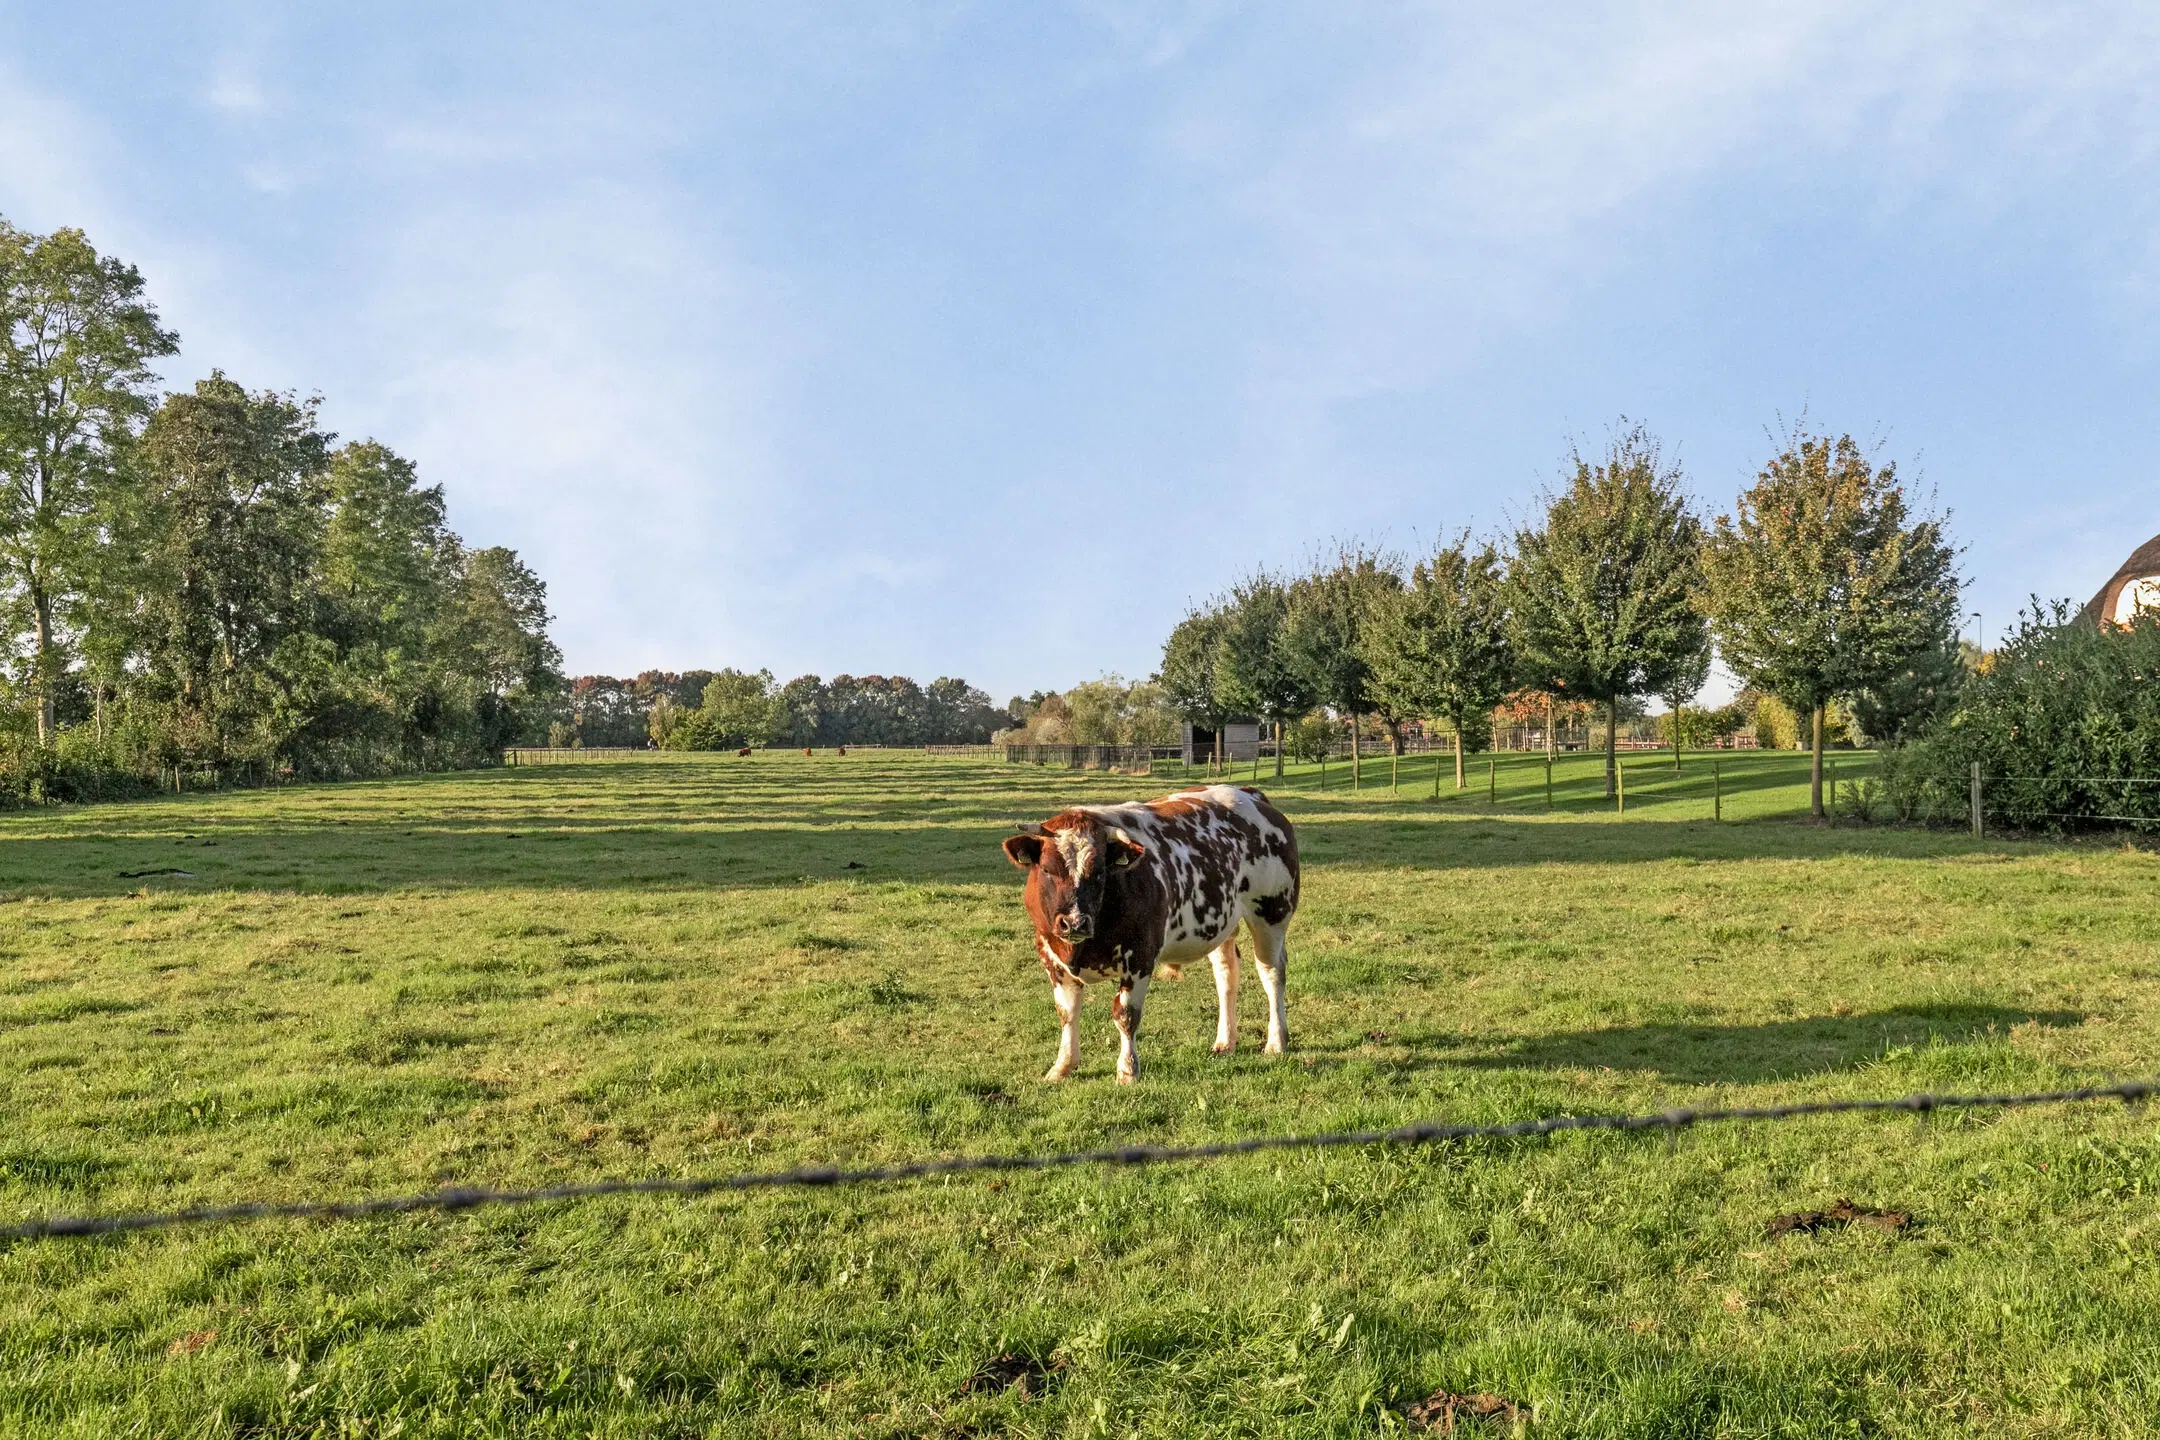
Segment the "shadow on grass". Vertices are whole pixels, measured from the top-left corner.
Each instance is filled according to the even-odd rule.
[[[609,822],[528,812],[485,822],[428,820],[244,829],[196,820],[188,838],[131,833],[0,839],[0,896],[82,897],[128,894],[144,889],[185,893],[233,889],[349,893],[401,889],[498,889],[765,888],[828,880],[1019,885],[999,846],[1011,827],[979,823],[727,825]],[[1323,883],[1324,867],[1443,871],[1557,865],[1829,859],[1850,854],[1890,859],[2016,854],[2006,842],[1915,831],[1820,830],[1790,825],[1644,824],[1630,827],[1561,821],[1526,824],[1497,817],[1448,824],[1381,817],[1345,817],[1303,830],[1308,886]]]
[[[780,764],[702,762],[551,767],[111,804],[0,822],[0,896],[107,897],[147,888],[182,893],[229,889],[345,893],[409,889],[747,889],[832,880],[1018,885],[998,846],[1014,824],[1070,804],[1148,792],[1147,778],[922,765],[803,773],[795,785]],[[2010,854],[2031,847],[1948,832],[1647,818],[1639,822],[1341,797],[1280,792],[1317,883],[1323,866],[1442,871],[1543,865],[1827,858],[1855,854],[1897,859]]]
[[[1521,1038],[1480,1045],[1483,1054],[1461,1054],[1470,1043],[1455,1037],[1432,1037],[1432,1048],[1455,1051],[1436,1063],[1487,1069],[1609,1069],[1653,1072],[1670,1081],[1695,1084],[1765,1082],[1854,1069],[1900,1047],[1966,1043],[2029,1023],[2052,1027],[2079,1025],[2087,1017],[2073,1012],[2036,1012],[1989,1005],[1904,1006],[1850,1017],[1816,1017],[1751,1025],[1648,1024]]]

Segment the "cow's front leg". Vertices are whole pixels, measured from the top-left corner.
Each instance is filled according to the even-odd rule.
[[[1235,932],[1209,955],[1214,975],[1218,1002],[1218,1026],[1212,1052],[1219,1055],[1234,1053],[1237,1041],[1237,1009],[1240,975]]]
[[[1043,1078],[1047,1081],[1058,1081],[1070,1075],[1076,1066],[1078,1045],[1078,1017],[1083,989],[1081,981],[1068,979],[1053,979],[1053,999],[1062,1027],[1057,1057]]]
[[[1117,1081],[1123,1085],[1136,1082],[1139,1070],[1136,1046],[1149,976],[1134,976],[1127,979],[1113,1003],[1113,1017],[1119,1034],[1119,1051],[1117,1063]]]

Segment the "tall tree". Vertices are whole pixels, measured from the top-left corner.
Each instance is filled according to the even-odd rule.
[[[477,707],[484,749],[499,750],[517,734],[531,729],[531,715],[561,690],[561,653],[549,636],[545,584],[510,548],[489,547],[460,554],[451,602],[446,608],[445,634],[437,641],[459,674],[472,678],[481,691]]]
[[[1233,588],[1222,632],[1222,682],[1231,705],[1272,724],[1276,743],[1275,776],[1283,775],[1282,743],[1285,725],[1307,713],[1317,700],[1315,690],[1291,645],[1289,590],[1269,575],[1260,572]]]
[[[134,267],[98,254],[79,230],[63,229],[42,237],[0,223],[0,586],[32,644],[31,676],[36,698],[39,743],[50,744],[55,728],[54,694],[61,668],[59,645],[71,602],[83,593],[100,529],[123,478],[123,452],[153,403],[151,361],[176,351],[177,337],[162,327]]]
[[[1172,707],[1186,723],[1214,732],[1214,759],[1218,764],[1222,758],[1221,731],[1236,711],[1225,682],[1222,648],[1228,617],[1220,607],[1192,611],[1175,627],[1166,641],[1158,679]]]
[[[318,575],[326,611],[320,622],[346,655],[368,648],[379,666],[418,663],[424,656],[427,634],[443,598],[457,544],[448,528],[442,487],[419,485],[414,464],[375,441],[349,443],[331,455],[324,483],[328,507]]]
[[[1625,698],[1665,692],[1677,671],[1702,652],[1706,627],[1692,600],[1699,573],[1701,530],[1683,495],[1679,469],[1665,460],[1658,442],[1640,425],[1615,433],[1596,463],[1574,452],[1565,484],[1549,498],[1541,527],[1519,531],[1508,580],[1515,640],[1526,684],[1602,705],[1606,713],[1606,795],[1612,795],[1617,781],[1617,708]]]
[[[1664,697],[1669,705],[1673,738],[1675,770],[1681,769],[1686,705],[1696,697],[1707,683],[1712,662],[1712,648],[1706,634],[1702,647],[1697,654],[1676,663],[1663,689]]]
[[[1358,782],[1360,762],[1359,721],[1375,708],[1370,669],[1361,637],[1373,618],[1403,583],[1394,557],[1358,544],[1345,544],[1311,574],[1292,583],[1290,597],[1289,644],[1319,701],[1351,721],[1353,785]]]
[[[1718,517],[1703,558],[1703,599],[1726,662],[1745,683],[1775,695],[1811,720],[1811,808],[1821,819],[1825,711],[1830,701],[1885,685],[1929,650],[1954,654],[1959,588],[1954,552],[1939,517],[1911,515],[1893,465],[1874,466],[1851,436],[1811,435],[1796,427],[1783,449],[1737,499],[1734,515]]]
[[[1514,669],[1502,560],[1490,545],[1470,552],[1467,534],[1414,567],[1407,587],[1380,606],[1362,641],[1374,695],[1405,713],[1446,719],[1456,732],[1455,773],[1457,789],[1465,788],[1465,739],[1508,693]]]
[[[137,520],[155,584],[143,597],[142,626],[149,664],[167,683],[180,711],[201,727],[210,759],[224,759],[244,731],[260,727],[296,678],[290,666],[307,646],[279,653],[284,641],[313,635],[315,576],[324,537],[328,436],[315,425],[315,403],[268,391],[251,393],[216,371],[190,390],[166,397],[144,431],[140,448],[144,485]]]

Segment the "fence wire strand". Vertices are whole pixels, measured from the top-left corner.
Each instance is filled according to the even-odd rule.
[[[255,1202],[190,1210],[97,1216],[58,1216],[0,1227],[0,1240],[80,1237],[169,1228],[278,1219],[346,1220],[419,1211],[457,1212],[491,1205],[516,1205],[638,1195],[690,1196],[747,1190],[882,1184],[942,1175],[1192,1162],[1275,1151],[1384,1146],[1412,1146],[1470,1140],[1538,1137],[1573,1131],[1664,1131],[1673,1136],[1694,1124],[1764,1122],[1853,1113],[1904,1112],[1924,1117],[1937,1110],[2004,1109],[2103,1100],[2136,1104],[2160,1092],[2160,1081],[2141,1081],[2045,1092],[1958,1095],[1914,1094],[1901,1097],[1817,1101],[1767,1107],[1676,1109],[1633,1115],[1561,1115],[1501,1124],[1426,1124],[1379,1130],[1255,1137],[1190,1146],[1127,1146],[1052,1154],[951,1157],[864,1168],[820,1166],[712,1177],[607,1181],[518,1190],[459,1187],[423,1194],[339,1201]]]

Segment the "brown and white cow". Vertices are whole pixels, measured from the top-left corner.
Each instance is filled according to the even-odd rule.
[[[1280,1054],[1288,1043],[1285,994],[1287,926],[1298,904],[1300,870],[1292,824],[1255,789],[1216,784],[1151,801],[1067,809],[1003,842],[1006,855],[1028,874],[1024,895],[1062,1026],[1059,1049],[1045,1079],[1061,1080],[1076,1068],[1079,1011],[1085,985],[1116,983],[1112,1012],[1119,1033],[1118,1080],[1127,1084],[1138,1078],[1136,1039],[1153,974],[1206,954],[1213,963],[1219,1006],[1215,1053],[1226,1054],[1236,1048],[1237,928],[1244,921],[1254,942],[1256,968],[1269,1005],[1265,1051]]]

